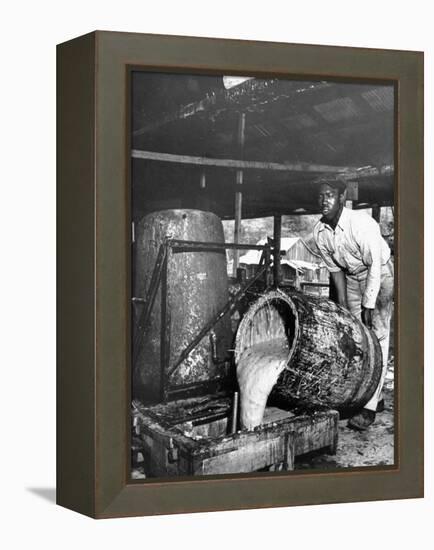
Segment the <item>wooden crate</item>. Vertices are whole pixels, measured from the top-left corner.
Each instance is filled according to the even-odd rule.
[[[134,440],[134,448],[143,454],[146,477],[206,475],[254,472],[265,468],[289,470],[294,469],[294,457],[320,448],[331,455],[336,452],[339,414],[335,411],[315,412],[310,414],[296,415],[290,412],[275,408],[267,408],[263,423],[252,431],[242,430],[232,434],[228,433],[231,410],[231,399],[224,396],[206,396],[147,407],[138,405],[134,410],[136,433]]]

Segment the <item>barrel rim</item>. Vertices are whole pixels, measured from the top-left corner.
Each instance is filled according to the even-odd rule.
[[[244,326],[249,323],[256,313],[265,303],[269,303],[276,300],[280,300],[284,302],[289,306],[294,317],[295,324],[294,333],[285,366],[286,368],[293,357],[299,338],[299,333],[300,329],[299,322],[299,315],[296,307],[292,300],[289,296],[279,289],[273,289],[275,290],[268,291],[257,299],[249,308],[243,317],[239,324],[235,340],[235,363],[237,366],[241,354],[240,350],[241,344],[241,336]],[[244,347],[243,351],[248,348]]]
[[[367,359],[371,365],[373,363],[372,355],[379,355],[382,368],[384,368],[382,350],[378,339],[375,333],[370,329],[360,320],[354,316],[353,316],[362,328],[368,344],[368,355]],[[359,397],[360,407],[362,407],[368,403],[375,393],[381,378],[382,369],[372,369],[375,376],[373,376],[369,379],[369,383],[363,392]],[[361,389],[359,391],[361,394]]]

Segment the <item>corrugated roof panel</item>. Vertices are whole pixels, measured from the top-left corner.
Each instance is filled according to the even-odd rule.
[[[370,105],[372,109],[378,112],[392,111],[394,104],[394,90],[392,86],[381,86],[383,87],[376,88],[363,93],[361,95],[366,102]]]
[[[348,96],[343,98],[339,98],[332,101],[316,105],[312,106],[326,121],[331,122],[359,117],[361,114],[352,100]]]
[[[276,140],[273,144],[273,149],[276,151],[280,151],[288,147],[288,142],[285,140]]]
[[[252,127],[258,134],[264,137],[270,137],[276,133],[276,131],[274,127],[273,127],[269,124],[262,124],[258,123],[260,124],[254,124]]]
[[[303,113],[299,115],[292,116],[282,119],[282,124],[286,127],[291,130],[301,130],[305,128],[309,128],[317,126],[316,121],[308,115]]]
[[[330,133],[326,131],[322,131],[317,133],[310,136],[311,144],[315,144],[318,152],[323,151],[332,151],[334,154],[345,146],[342,143],[335,134]]]

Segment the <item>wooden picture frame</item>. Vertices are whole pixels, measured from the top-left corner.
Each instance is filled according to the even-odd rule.
[[[415,52],[167,36],[98,31],[58,45],[58,241],[57,504],[96,518],[161,514],[423,497],[423,53]],[[396,113],[396,166],[395,210],[397,214],[396,249],[396,298],[399,313],[395,322],[399,376],[397,383],[397,461],[395,467],[332,472],[280,473],[273,476],[232,475],[137,482],[129,480],[129,419],[130,310],[128,305],[130,292],[129,241],[130,235],[128,174],[129,162],[127,73],[132,66],[175,72],[204,72],[212,74],[330,78],[351,81],[391,81],[397,93]]]

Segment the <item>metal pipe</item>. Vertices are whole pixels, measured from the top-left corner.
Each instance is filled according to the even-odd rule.
[[[146,295],[144,308],[140,316],[137,324],[133,341],[133,362],[134,368],[140,352],[143,341],[144,333],[147,327],[155,300],[160,281],[167,252],[167,240],[160,246],[152,275],[150,284]]]
[[[176,252],[176,248],[189,248],[193,249],[197,248],[222,249],[220,250],[228,249],[251,250],[264,250],[267,245],[256,245],[233,243],[219,243],[215,242],[195,241],[182,240],[176,239],[170,240],[170,246],[174,247],[174,252]]]
[[[238,392],[234,392],[232,411],[231,420],[231,433],[235,433],[237,431],[238,417],[238,410],[239,394]]]
[[[214,364],[218,364],[217,349],[217,339],[214,330],[211,330],[210,334],[209,335],[211,351],[211,357]]]
[[[249,280],[245,286],[241,289],[231,298],[228,301],[225,305],[210,321],[205,327],[200,330],[200,331],[192,341],[183,351],[176,362],[168,369],[168,376],[171,376],[181,363],[183,362],[202,339],[217,323],[225,314],[232,310],[241,298],[246,292],[261,276],[266,270],[266,265],[262,266],[258,271],[253,278]]]

